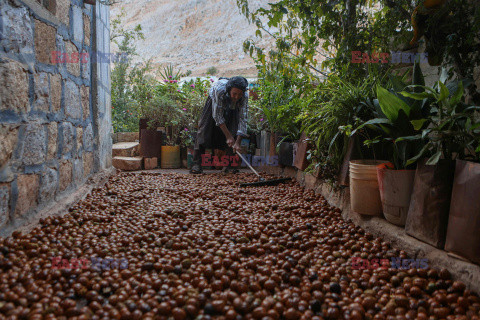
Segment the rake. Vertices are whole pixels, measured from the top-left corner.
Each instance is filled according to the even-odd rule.
[[[272,186],[291,180],[291,178],[283,178],[270,180],[266,180],[266,179],[261,177],[259,174],[250,164],[237,150],[236,152],[238,156],[242,159],[244,163],[246,163],[249,168],[253,171],[258,178],[259,181],[251,183],[246,183],[240,184],[241,187],[256,186],[266,186],[264,185]]]

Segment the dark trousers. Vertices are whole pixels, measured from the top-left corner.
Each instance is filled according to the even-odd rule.
[[[193,157],[194,164],[201,165],[202,160],[201,156],[205,153],[205,148],[211,148],[213,153],[214,149],[226,150],[227,155],[233,155],[233,149],[227,146],[225,135],[221,129],[216,125],[212,115],[212,102],[210,96],[206,102],[199,124],[199,131],[196,138]],[[233,110],[228,109],[224,111],[225,124],[235,139],[238,126],[239,118],[238,110]]]

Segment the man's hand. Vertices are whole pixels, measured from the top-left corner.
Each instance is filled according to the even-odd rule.
[[[234,147],[235,143],[235,141],[233,137],[228,137],[227,140],[227,145],[230,147]]]
[[[234,152],[239,151],[239,152],[241,151],[241,147],[239,143],[238,144],[238,140],[233,146],[233,148],[232,146]]]

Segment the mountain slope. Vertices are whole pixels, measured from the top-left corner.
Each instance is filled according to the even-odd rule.
[[[254,37],[256,29],[255,25],[249,25],[245,17],[240,13],[235,0],[126,0],[111,7],[111,18],[118,16],[122,7],[126,10],[125,26],[129,29],[141,24],[146,40],[138,42],[137,47],[141,59],[152,59],[155,65],[166,65],[171,63],[184,72],[191,70],[193,76],[205,75],[207,69],[213,66],[219,70],[218,76],[230,76],[234,75],[255,76],[256,72],[253,60],[243,52],[243,40]],[[255,0],[250,1],[252,8],[268,5],[269,0]],[[261,43],[268,46],[271,40],[261,39]]]

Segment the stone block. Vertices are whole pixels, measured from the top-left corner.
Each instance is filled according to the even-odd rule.
[[[58,147],[58,142],[57,144],[58,138],[58,123],[54,122],[51,122],[48,126],[48,143],[47,160],[51,160],[55,158],[56,158]]]
[[[82,74],[82,78],[87,79],[85,80],[90,80],[91,70],[91,59],[88,52],[86,50],[82,50],[82,52],[84,55],[83,57],[82,55],[81,68]]]
[[[0,124],[0,170],[4,168],[7,163],[11,158],[17,144],[18,134],[18,126],[16,125]]]
[[[39,190],[39,176],[32,174],[28,174],[26,175],[19,175],[17,179],[18,196],[15,207],[15,218],[23,217],[27,213],[33,208],[37,205],[38,201],[37,199]]]
[[[41,177],[40,186],[40,202],[45,202],[50,200],[54,197],[58,187],[58,173],[57,169],[53,168],[47,168],[43,173]]]
[[[127,142],[135,142],[139,141],[139,133],[137,132],[118,132],[113,135],[113,141],[114,143]]]
[[[48,112],[49,110],[49,81],[47,73],[42,72],[35,74],[34,79],[34,91],[35,95],[34,102],[34,108],[41,111]]]
[[[78,127],[76,130],[76,134],[77,148],[77,152],[82,149],[83,145],[83,129],[82,127]]]
[[[310,174],[306,174],[305,177],[305,187],[308,189],[314,189],[316,184],[317,184],[317,178],[314,176]]]
[[[82,118],[82,109],[80,91],[78,86],[71,80],[67,80],[65,84],[65,114],[67,118],[72,118],[78,120]]]
[[[140,154],[140,146],[139,142],[120,142],[122,143],[117,143],[112,146],[112,156],[117,157],[115,156],[126,157],[132,157],[139,156]]]
[[[40,21],[35,19],[35,52],[37,60],[42,63],[49,64],[53,64],[51,59],[53,51],[56,51],[56,28]]]
[[[2,27],[0,27],[0,47],[4,47],[6,52],[23,53],[33,53],[33,47],[34,41],[33,28],[30,16],[27,8],[23,6],[14,7],[2,1],[2,5],[0,7],[0,15],[2,18]]]
[[[296,175],[296,179],[299,183],[300,185],[304,185],[305,179],[305,175],[303,171],[299,170],[298,170]]]
[[[60,74],[50,74],[50,96],[52,107],[52,112],[55,113],[59,112],[61,108],[62,83],[62,79]]]
[[[84,23],[83,16],[82,8],[78,7],[80,6],[73,5],[72,8],[72,16],[71,14],[72,22],[72,27],[73,39],[76,41],[81,43],[83,40],[84,27],[83,24]]]
[[[30,111],[29,96],[29,84],[27,70],[22,64],[13,60],[4,58],[0,58],[0,111],[9,110],[18,113],[27,113]]]
[[[10,201],[10,188],[9,184],[0,184],[0,228],[1,228],[8,222],[9,218],[10,209],[9,205]]]
[[[90,46],[91,31],[90,26],[90,18],[89,16],[84,14],[83,16],[84,34],[84,45],[86,46]]]
[[[150,170],[154,169],[158,167],[158,158],[154,157],[155,158],[144,158],[144,169],[146,170]]]
[[[84,86],[82,86],[81,89],[81,101],[83,113],[83,118],[84,120],[89,118],[90,114],[90,87]]]
[[[118,169],[126,171],[132,171],[141,170],[143,157],[114,157],[112,160],[113,166]]]
[[[85,152],[83,158],[83,163],[84,173],[85,177],[88,177],[92,172],[94,163],[93,152]]]
[[[70,122],[64,122],[61,127],[62,147],[62,154],[64,155],[69,153],[73,150],[74,144],[74,134],[75,130],[73,126]]]
[[[74,162],[73,172],[75,184],[76,182],[78,186],[84,182],[83,163],[82,159],[75,159]]]
[[[56,14],[56,0],[44,0],[43,3],[44,7],[54,15]]]
[[[59,178],[59,191],[61,192],[65,191],[72,182],[72,178],[73,168],[72,162],[68,160],[63,160],[60,165]]]
[[[28,125],[25,131],[25,137],[23,143],[23,148],[22,159],[24,165],[35,165],[43,163],[46,159],[47,149],[47,142],[46,129],[44,125],[33,123]]]
[[[65,59],[67,70],[69,73],[75,76],[80,76],[80,65],[81,61],[78,49],[77,48],[72,42],[68,41],[65,42],[65,47],[67,55],[67,59]]]
[[[94,137],[92,126],[90,123],[85,129],[84,132],[83,142],[84,150],[89,151],[93,151],[93,147]]]
[[[57,6],[56,15],[60,20],[60,21],[68,27],[69,25],[70,18],[69,16],[71,0],[57,0]]]

